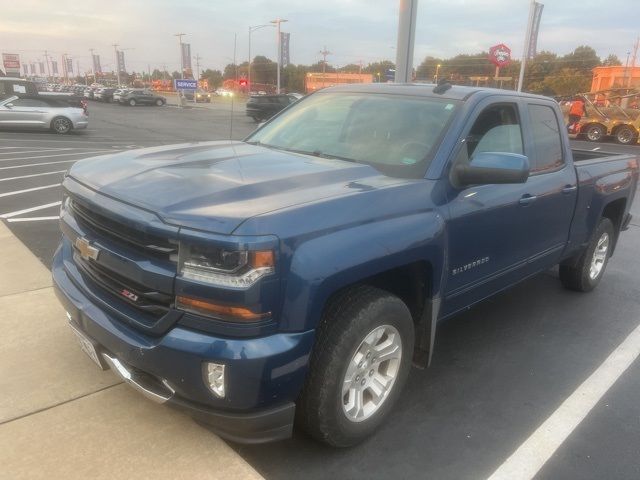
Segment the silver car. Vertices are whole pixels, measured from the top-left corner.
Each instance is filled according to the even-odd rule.
[[[65,134],[74,129],[85,129],[88,125],[88,116],[84,109],[72,107],[60,100],[33,97],[23,98],[12,96],[0,102],[0,128],[7,127],[14,127],[44,129],[50,129],[59,134]]]

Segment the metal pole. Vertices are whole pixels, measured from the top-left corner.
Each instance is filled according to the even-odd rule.
[[[181,33],[177,34],[174,34],[174,36],[178,37],[180,54],[180,64],[181,79],[184,79],[184,65],[183,52],[182,41],[182,37],[186,35],[187,34]]]
[[[412,67],[415,37],[418,0],[400,0],[399,18],[397,44],[396,68],[395,75],[395,82],[406,83],[410,82],[412,78]]]
[[[117,86],[120,87],[121,83],[119,66],[118,49],[117,51],[118,44],[113,44],[114,49],[115,53],[115,67],[117,74]]]
[[[529,53],[529,49],[531,44],[531,38],[535,8],[535,0],[531,0],[528,22],[526,32],[522,58],[520,69],[519,76],[517,91],[520,92],[522,91],[523,84],[527,58]]]
[[[278,18],[277,27],[277,61],[276,59],[277,67],[277,89],[275,93],[280,94],[280,72],[281,50],[281,38],[280,21]]]
[[[251,95],[251,59],[251,38],[252,28],[250,25],[248,34],[248,62],[247,83],[247,91],[248,95]]]

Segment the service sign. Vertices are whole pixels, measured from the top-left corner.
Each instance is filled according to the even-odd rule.
[[[490,48],[489,53],[489,58],[492,63],[497,67],[505,67],[510,63],[511,59],[511,52],[510,48],[503,44],[499,44]]]
[[[196,90],[197,88],[197,81],[194,79],[176,79],[175,78],[174,83],[175,90]]]
[[[11,75],[20,76],[20,59],[18,54],[12,54],[2,53],[3,64],[4,70],[7,75]]]

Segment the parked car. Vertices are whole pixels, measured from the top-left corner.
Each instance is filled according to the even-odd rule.
[[[100,368],[109,368],[149,398],[181,408],[234,442],[262,442],[290,437],[294,422],[321,441],[337,446],[350,446],[371,435],[391,411],[400,396],[413,362],[425,368],[431,359],[438,323],[505,289],[559,264],[559,278],[566,288],[586,292],[598,286],[623,231],[627,228],[638,179],[639,156],[572,150],[558,105],[550,98],[509,91],[457,86],[377,83],[330,87],[300,100],[243,140],[161,146],[82,160],[72,166],[63,183],[65,197],[60,220],[63,236],[52,265],[55,289],[82,347]],[[567,305],[549,305],[561,316]]]
[[[0,127],[50,129],[59,134],[65,134],[70,132],[74,129],[85,129],[88,125],[88,115],[84,109],[72,107],[62,101],[41,96],[29,97],[13,97],[0,101]]]
[[[113,101],[113,95],[116,90],[115,88],[103,88],[98,90],[95,94],[95,99],[99,101],[108,103]]]
[[[119,100],[120,104],[132,106],[141,105],[152,105],[161,106],[166,104],[166,98],[158,95],[149,90],[134,89],[120,95]]]
[[[195,92],[190,90],[185,90],[184,95],[187,100],[193,101],[195,96],[195,101],[196,103],[200,102],[209,103],[211,102],[211,93],[200,89]]]
[[[113,102],[119,102],[122,95],[129,91],[131,89],[121,87],[115,90],[112,97]]]
[[[225,97],[229,96],[233,96],[233,92],[232,91],[221,88],[219,88],[215,91],[216,95]]]
[[[246,115],[252,118],[257,122],[267,120],[284,108],[297,101],[295,97],[285,94],[280,94],[278,95],[258,95],[249,97],[249,99],[246,105]]]

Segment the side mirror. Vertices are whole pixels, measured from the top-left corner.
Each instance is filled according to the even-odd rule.
[[[525,183],[529,175],[530,168],[528,158],[523,155],[511,153],[497,152],[480,152],[473,156],[469,165],[459,165],[455,167],[455,175],[458,183],[462,185],[485,184],[508,184]]]
[[[6,108],[11,109],[15,106],[11,103],[8,103],[4,105]]]

